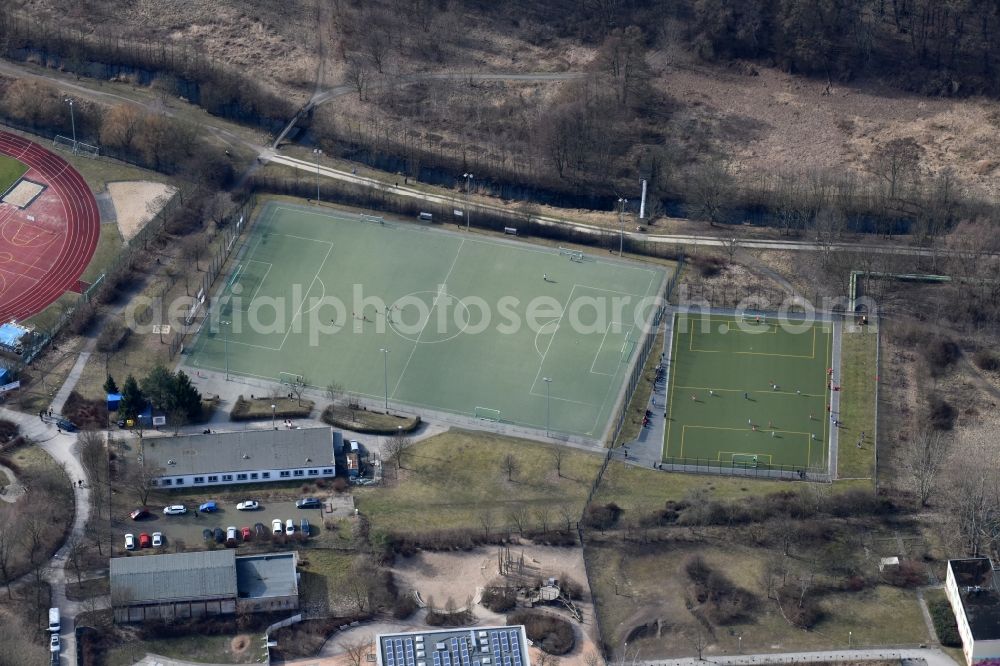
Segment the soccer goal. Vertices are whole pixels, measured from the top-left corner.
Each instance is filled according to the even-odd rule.
[[[376,224],[384,226],[385,224],[385,220],[383,217],[379,216],[365,214],[361,214],[360,217],[361,221],[363,222]]]
[[[279,372],[279,382],[283,385],[295,386],[303,384],[303,379],[301,375],[287,372]]]
[[[732,456],[732,463],[734,467],[738,467],[756,469],[758,466],[758,456],[754,454],[746,454],[734,453]]]
[[[575,261],[582,262],[584,259],[584,255],[582,251],[580,251],[562,247],[559,247],[559,252],[560,256],[565,256],[569,257],[571,261]]]
[[[764,315],[757,315],[745,313],[741,317],[741,322],[748,324],[756,324],[761,325],[769,323]]]
[[[625,339],[625,340],[620,351],[621,355],[621,362],[623,363],[627,361],[635,347],[635,340],[630,336]]]
[[[87,157],[95,158],[99,156],[100,152],[100,147],[77,141],[73,141],[73,139],[58,134],[53,140],[53,144],[55,147],[69,150],[75,154],[80,154]]]
[[[484,420],[499,422],[501,419],[501,410],[489,408],[479,406],[475,406],[475,417]]]

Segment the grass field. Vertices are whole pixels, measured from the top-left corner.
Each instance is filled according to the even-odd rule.
[[[343,214],[273,203],[265,207],[247,240],[247,248],[217,301],[217,327],[207,325],[188,360],[192,366],[277,381],[299,377],[312,386],[325,387],[333,381],[357,396],[466,415],[497,418],[504,422],[597,438],[603,434],[652,308],[653,295],[660,293],[667,272],[662,267],[588,257],[576,262],[556,249],[439,230],[417,225],[381,225]]]
[[[28,170],[28,166],[13,158],[4,155],[0,155],[0,196],[6,193]]]
[[[708,464],[754,468],[787,467],[797,469],[825,469],[828,463],[829,401],[826,369],[830,367],[833,335],[830,322],[784,324],[769,318],[739,322],[732,315],[675,314],[668,393],[668,421],[664,445],[664,459],[677,463]]]
[[[562,449],[561,475],[556,471],[555,447],[512,438],[454,429],[416,444],[406,458],[399,480],[385,488],[358,488],[354,490],[358,509],[370,519],[374,528],[404,533],[441,529],[482,529],[483,515],[490,514],[494,528],[510,524],[507,514],[523,510],[527,512],[529,526],[539,527],[543,516],[552,528],[565,523],[567,514],[574,523],[579,517],[591,485],[601,463],[601,456],[567,448]],[[516,468],[509,482],[502,462],[507,455],[512,456]]]
[[[842,339],[843,360],[842,365],[842,387],[840,410],[842,443],[839,448],[837,464],[839,479],[874,479],[876,445],[872,437],[876,430],[876,378],[879,371],[876,365],[878,337],[873,327],[866,327],[862,331],[845,333]],[[866,433],[866,440],[860,449],[854,444],[862,431]]]

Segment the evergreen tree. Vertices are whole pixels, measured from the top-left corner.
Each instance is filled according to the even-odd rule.
[[[156,365],[143,380],[141,385],[142,391],[156,409],[170,411],[174,408],[175,386],[175,376],[161,365]]]
[[[119,393],[119,388],[113,377],[109,373],[103,386],[105,393],[110,394],[115,394]]]
[[[194,419],[200,416],[201,408],[201,394],[193,385],[188,375],[182,371],[178,371],[175,376],[174,387],[174,407],[179,411],[186,415],[189,420]]]
[[[137,381],[130,373],[123,384],[121,394],[122,396],[119,407],[119,415],[124,419],[134,418],[143,411],[146,401]]]

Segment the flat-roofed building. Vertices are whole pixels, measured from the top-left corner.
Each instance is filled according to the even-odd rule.
[[[526,633],[523,625],[459,628],[389,634],[382,634],[377,637],[377,666],[530,666]]]
[[[1000,590],[997,585],[996,573],[989,557],[949,560],[947,572],[945,590],[955,616],[958,630],[963,642],[963,651],[969,666],[985,660],[1000,659]]]
[[[251,430],[165,437],[145,438],[143,447],[144,463],[160,470],[154,484],[162,488],[177,488],[285,481],[301,481],[335,477],[336,470],[334,460],[334,431],[328,427],[274,430]]]

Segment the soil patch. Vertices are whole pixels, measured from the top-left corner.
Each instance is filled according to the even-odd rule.
[[[119,230],[124,240],[131,240],[142,228],[163,206],[176,191],[174,187],[161,183],[144,181],[109,182],[108,189],[114,206]]]

